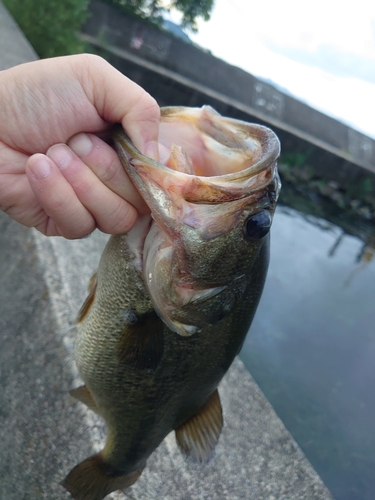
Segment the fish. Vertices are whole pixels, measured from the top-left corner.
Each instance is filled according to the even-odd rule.
[[[268,268],[270,229],[280,187],[277,164],[281,144],[274,132],[264,126],[224,117],[207,105],[201,108],[167,107],[161,109],[159,144],[162,163],[147,157],[136,149],[120,125],[114,129],[113,138],[122,165],[148,205],[151,213],[140,216],[132,229],[125,234],[111,236],[103,253],[96,273],[90,281],[88,296],[79,313],[75,353],[76,363],[84,385],[71,391],[72,396],[85,404],[105,420],[108,430],[104,449],[75,466],[62,483],[75,500],[101,500],[111,492],[129,487],[140,477],[149,457],[169,433],[174,431],[178,447],[187,460],[202,464],[211,460],[223,426],[223,416],[218,385],[240,350],[258,305]]]

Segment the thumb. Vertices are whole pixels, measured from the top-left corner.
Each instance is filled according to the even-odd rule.
[[[85,54],[88,63],[85,69],[89,72],[90,78],[85,77],[81,80],[85,91],[91,94],[92,103],[102,118],[109,122],[116,123],[121,123],[135,146],[143,153],[158,160],[158,138],[160,115],[160,109],[156,101],[141,87],[121,73],[99,56]],[[84,65],[79,65],[81,72]]]

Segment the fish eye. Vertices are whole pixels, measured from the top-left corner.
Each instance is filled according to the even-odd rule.
[[[262,211],[251,215],[246,221],[244,225],[244,234],[246,239],[261,239],[269,233],[270,228],[272,220],[269,211],[264,210]]]

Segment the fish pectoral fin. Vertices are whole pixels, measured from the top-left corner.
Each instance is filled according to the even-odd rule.
[[[197,413],[184,424],[175,430],[177,444],[185,457],[197,463],[207,463],[213,455],[215,447],[219,438],[223,424],[223,417],[221,404],[219,395],[216,389],[206,403]]]
[[[101,500],[107,495],[116,490],[122,490],[132,485],[138,479],[142,472],[137,470],[121,476],[121,472],[115,470],[110,465],[103,461],[101,453],[100,453],[85,460],[73,468],[61,484],[72,496],[76,500]]]
[[[82,321],[89,311],[94,300],[97,286],[97,274],[96,271],[90,279],[88,289],[88,295],[80,309],[77,318],[76,322],[79,323]]]
[[[134,368],[141,370],[148,370],[155,371],[159,365],[163,355],[164,347],[164,333],[163,335],[164,324],[160,318],[154,313],[150,313],[142,317],[136,319],[133,323],[129,323],[124,326],[121,339],[119,345],[119,356],[121,361]]]
[[[69,393],[71,396],[88,406],[89,408],[98,414],[100,414],[100,411],[89,389],[84,385],[84,386],[79,387],[71,390]]]

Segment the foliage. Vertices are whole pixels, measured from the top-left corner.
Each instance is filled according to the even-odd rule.
[[[78,38],[77,33],[88,16],[88,6],[89,0],[3,0],[3,2],[22,30],[40,57],[43,58],[76,53],[84,51],[85,46]]]
[[[160,24],[162,20],[162,13],[175,9],[182,14],[182,20],[181,25],[195,32],[198,28],[197,22],[199,17],[208,22],[214,5],[214,0],[105,0],[106,2],[119,8],[125,13],[137,15],[149,21]]]
[[[349,185],[347,190],[350,195],[357,198],[364,197],[367,199],[374,198],[375,192],[375,183],[373,179],[369,177],[361,180],[356,183],[353,183]]]
[[[202,20],[208,21],[210,17],[214,4],[214,0],[173,0],[173,7],[182,12],[183,13],[182,26],[185,27],[190,27],[193,31],[197,31],[197,23],[196,21],[198,17],[204,18]]]
[[[306,165],[308,158],[308,154],[304,152],[304,153],[299,152],[295,153],[290,152],[286,153],[281,153],[279,162],[289,166],[302,166]]]

